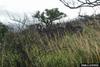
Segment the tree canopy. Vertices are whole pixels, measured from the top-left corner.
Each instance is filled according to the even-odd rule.
[[[41,13],[39,12],[41,11],[37,11],[37,13],[32,17],[38,18],[38,20],[46,24],[47,28],[49,25],[52,25],[53,21],[60,19],[64,17],[66,17],[66,13],[65,15],[64,13],[59,11],[58,8],[55,8],[51,9],[45,9],[45,11]]]

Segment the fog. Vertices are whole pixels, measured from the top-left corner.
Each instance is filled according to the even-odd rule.
[[[29,15],[30,18],[31,14],[33,14],[38,10],[42,12],[43,11],[46,9],[57,8],[59,8],[59,11],[61,11],[67,14],[67,16],[66,20],[72,19],[77,17],[81,9],[81,14],[84,15],[90,15],[100,13],[99,10],[100,7],[90,8],[86,7],[88,8],[73,9],[70,9],[62,4],[59,0],[0,0],[0,21],[4,22],[5,23],[9,22],[7,21],[11,22],[13,21],[9,20],[9,16],[8,15],[12,16],[16,16],[23,17],[25,13],[26,14]]]

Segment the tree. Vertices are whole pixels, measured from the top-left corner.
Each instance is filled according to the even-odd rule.
[[[60,19],[67,16],[65,15],[67,14],[63,14],[65,13],[59,11],[58,8],[55,8],[51,9],[45,9],[45,11],[41,13],[39,12],[41,11],[37,11],[37,13],[32,17],[38,18],[38,20],[46,24],[46,27],[48,27],[52,25],[53,21]]]
[[[82,7],[92,7],[99,6],[100,4],[100,0],[60,0],[65,6],[70,8],[73,9],[79,8]]]

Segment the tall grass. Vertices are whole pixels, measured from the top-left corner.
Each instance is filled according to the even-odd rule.
[[[71,35],[66,33],[67,34],[62,37],[56,37],[56,34],[54,38],[49,38],[46,36],[42,36],[42,37],[37,33],[31,32],[33,31],[28,31],[21,33],[22,32],[14,33],[8,32],[3,39],[3,41],[0,47],[3,49],[0,49],[0,67],[79,67],[81,63],[99,63],[100,61],[100,29],[97,30],[89,27],[85,27],[84,32],[81,34],[75,34]]]

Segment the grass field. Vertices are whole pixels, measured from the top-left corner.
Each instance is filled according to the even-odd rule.
[[[100,27],[96,28],[88,27],[86,26],[83,31],[82,34],[74,34],[72,35],[67,33],[62,37],[56,37],[56,35],[52,38],[51,39],[46,36],[42,36],[42,38],[38,33],[34,33],[31,31],[29,31],[25,33],[17,33],[7,32],[5,36],[0,44],[0,67],[79,67],[81,63],[100,63]]]

